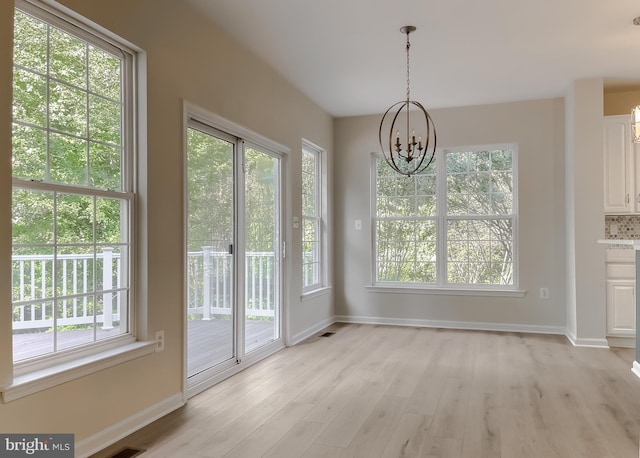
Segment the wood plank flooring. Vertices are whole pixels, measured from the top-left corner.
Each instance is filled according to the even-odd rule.
[[[562,336],[364,325],[335,325],[328,328],[336,333],[331,337],[314,337],[274,355],[191,399],[187,405],[101,452],[93,458],[108,457],[125,446],[148,449],[140,457],[265,457],[290,458],[403,457],[448,458],[462,457],[609,458],[638,458],[640,422],[640,381],[630,370],[633,360],[633,349],[599,349],[574,347]]]

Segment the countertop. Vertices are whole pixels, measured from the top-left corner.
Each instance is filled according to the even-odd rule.
[[[623,246],[635,249],[636,250],[640,250],[640,240],[636,239],[600,239],[596,242],[600,244]]]

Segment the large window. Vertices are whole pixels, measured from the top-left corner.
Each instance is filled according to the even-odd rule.
[[[322,170],[323,154],[321,150],[307,142],[303,142],[302,155],[302,267],[303,292],[317,289],[323,286],[324,267],[323,262],[323,205],[322,196],[323,192],[322,179],[323,175]]]
[[[428,287],[474,288],[479,287],[513,289],[517,288],[516,251],[516,156],[515,144],[486,147],[473,147],[438,150],[435,163],[422,173],[408,178],[394,172],[381,157],[374,160],[374,224],[375,252],[374,283],[381,284],[422,285]]]
[[[72,349],[130,338],[132,249],[131,245],[133,198],[133,52],[114,45],[110,39],[73,25],[70,21],[26,3],[17,2],[15,11],[12,157],[13,167],[12,228],[13,362],[38,359]]]

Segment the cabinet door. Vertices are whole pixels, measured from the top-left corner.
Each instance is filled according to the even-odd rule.
[[[632,199],[635,203],[635,192],[632,198],[632,185],[631,152],[630,121],[629,116],[610,116],[604,118],[604,212],[627,213],[633,211]]]
[[[635,281],[631,280],[606,280],[607,298],[607,334],[613,336],[627,336],[631,337],[635,336]]]

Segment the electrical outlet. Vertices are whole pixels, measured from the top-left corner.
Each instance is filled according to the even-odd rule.
[[[613,235],[618,235],[618,225],[615,223],[611,223],[610,226],[610,234]]]
[[[156,343],[156,347],[155,352],[160,352],[164,350],[165,346],[165,341],[164,330],[161,330],[156,332],[155,337]]]
[[[547,288],[540,288],[540,298],[543,299],[549,299],[549,289]]]

